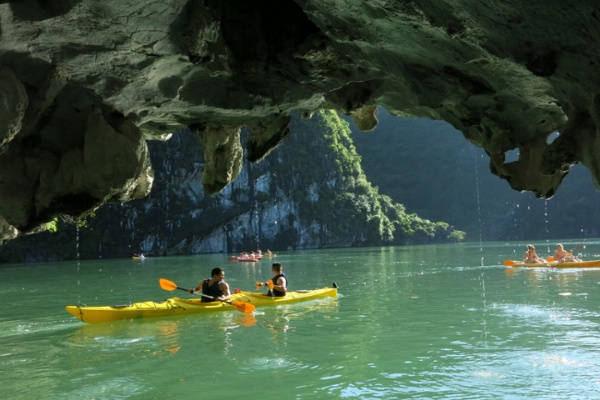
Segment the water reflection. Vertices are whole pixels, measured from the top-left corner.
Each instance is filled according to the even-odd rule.
[[[177,353],[181,348],[179,341],[179,322],[168,320],[154,320],[150,321],[121,321],[113,323],[82,324],[67,337],[65,341],[66,345],[93,351],[108,349],[116,351],[142,352],[145,356],[157,356],[162,355],[166,352],[173,354]]]
[[[246,314],[242,315],[239,315],[235,320],[236,323],[243,326],[247,327],[251,327],[256,325],[257,324],[257,320],[255,316],[251,314]]]
[[[80,324],[68,334],[63,345],[70,349],[75,360],[83,352],[87,353],[86,362],[100,362],[109,366],[112,360],[123,360],[122,353],[137,359],[160,358],[178,355],[183,352],[187,356],[223,359],[235,358],[240,348],[247,346],[249,342],[245,333],[249,329],[260,329],[255,333],[268,341],[267,348],[286,348],[288,341],[287,335],[295,324],[307,318],[313,318],[317,315],[331,317],[331,312],[338,308],[336,299],[325,299],[304,303],[262,308],[254,316],[235,312],[175,318],[162,318],[94,324]],[[265,345],[261,344],[260,348],[264,349]]]

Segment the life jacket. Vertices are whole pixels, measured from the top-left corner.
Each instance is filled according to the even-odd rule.
[[[223,295],[225,293],[220,289],[220,285],[224,282],[222,280],[216,282],[209,286],[208,284],[209,280],[204,280],[202,286],[202,293],[209,296],[215,297],[219,297]],[[214,302],[215,300],[202,296],[201,302]]]
[[[286,295],[286,293],[278,290],[274,288],[273,291],[269,290],[268,294],[269,296],[282,297]],[[286,288],[289,283],[284,273],[277,275],[270,279],[273,281],[274,285],[280,277],[282,277],[286,279]]]

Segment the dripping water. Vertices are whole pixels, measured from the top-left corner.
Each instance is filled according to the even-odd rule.
[[[474,150],[475,158],[474,156],[475,164],[475,180],[476,192],[477,210],[479,233],[479,238],[481,261],[481,266],[484,266],[482,230],[482,223],[481,206],[480,191],[479,172],[476,148]],[[480,276],[482,304],[482,334],[483,346],[487,348],[487,324],[486,317],[487,307],[485,285],[485,277],[483,271]],[[483,158],[483,155],[479,156]]]
[[[551,253],[549,237],[550,235],[549,227],[548,210],[548,200],[544,200],[544,212],[545,232],[547,250],[547,254]]]
[[[76,242],[75,246],[76,254],[76,266],[77,286],[78,300],[78,304],[81,304],[81,277],[80,270],[81,272],[80,249],[80,232],[79,221],[77,221],[76,225]]]
[[[128,270],[128,298],[129,304],[132,304],[132,299],[131,295],[132,291],[132,268],[137,265],[137,261],[135,262],[130,262]],[[137,244],[132,252],[131,248],[135,243],[135,231],[134,226],[132,226],[130,251],[127,257],[131,260],[134,253],[139,252]],[[111,275],[111,281],[113,278]]]
[[[480,278],[481,285],[482,289],[482,295],[481,293],[482,301],[482,338],[484,347],[487,347],[487,334],[488,336],[486,319],[487,315],[487,303],[485,285],[484,273],[482,271]],[[487,351],[486,353],[485,352],[487,358]]]
[[[475,182],[476,190],[477,212],[478,219],[479,235],[479,239],[481,258],[481,266],[485,265],[484,264],[483,250],[482,239],[482,221],[481,212],[480,195],[480,191],[479,172],[477,155],[476,148],[474,148],[474,152],[475,156],[474,158],[475,162]]]
[[[260,233],[260,222],[259,218],[258,205],[256,201],[255,204],[254,214],[255,224],[255,230],[254,228],[255,234],[255,249],[259,249],[260,247],[259,239]]]

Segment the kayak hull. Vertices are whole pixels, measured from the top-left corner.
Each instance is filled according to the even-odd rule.
[[[516,262],[510,266],[517,268],[552,268],[563,269],[596,268],[600,268],[600,260],[589,260],[591,261],[571,262],[567,262],[559,263],[555,261],[543,263],[528,263]]]
[[[229,258],[229,261],[232,262],[238,261],[241,262],[255,262],[260,261],[262,257],[258,256],[252,257],[239,257],[233,256]]]
[[[224,302],[202,302],[198,299],[184,299],[173,297],[160,302],[148,301],[124,305],[106,306],[66,306],[66,311],[70,314],[84,322],[91,323],[110,322],[124,320],[185,315],[219,311],[228,311],[237,310],[234,305]],[[262,293],[250,292],[240,292],[231,296],[231,303],[240,301],[252,304],[257,307],[294,303],[330,297],[337,298],[337,288],[321,288],[323,289],[289,292],[285,297],[271,297]]]

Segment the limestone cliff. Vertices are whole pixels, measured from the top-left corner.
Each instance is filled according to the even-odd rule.
[[[59,222],[57,232],[26,236],[6,243],[0,250],[0,262],[40,261],[74,259],[78,250],[81,259],[127,257],[140,252],[148,256],[226,252],[231,254],[258,249],[278,251],[292,249],[458,241],[462,235],[444,222],[435,223],[405,212],[403,205],[393,203],[389,197],[380,195],[363,173],[359,156],[354,149],[348,124],[330,112],[317,112],[311,120],[302,120],[296,116],[291,119],[289,139],[257,165],[244,161],[242,170],[235,180],[217,195],[206,196],[200,181],[207,160],[196,156],[204,152],[197,134],[188,131],[177,132],[167,143],[150,142],[149,149],[156,176],[153,191],[146,198],[124,203],[109,203],[85,221],[85,226],[76,231],[75,225]],[[249,132],[242,130],[240,140],[245,143],[249,140]]]
[[[596,1],[448,0],[173,0],[124,2],[120,0],[0,0],[0,240],[39,229],[40,225],[62,214],[83,215],[110,201],[128,201],[148,194],[153,178],[145,140],[166,138],[175,131],[189,127],[202,138],[205,163],[202,180],[206,192],[218,193],[241,172],[240,127],[252,130],[245,149],[249,161],[259,161],[285,138],[290,114],[294,109],[309,114],[319,109],[333,109],[352,115],[359,127],[366,130],[376,125],[375,104],[381,105],[395,115],[408,115],[447,120],[489,154],[491,171],[505,179],[517,190],[532,190],[540,196],[551,197],[572,164],[580,162],[590,169],[597,183],[600,177],[599,104],[600,5]],[[521,154],[517,161],[505,162],[505,153],[516,148]],[[555,130],[562,135],[550,144],[545,139]]]

